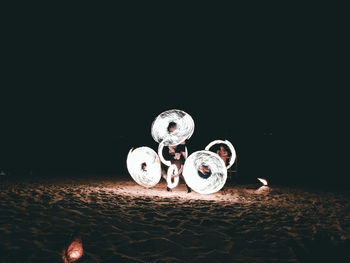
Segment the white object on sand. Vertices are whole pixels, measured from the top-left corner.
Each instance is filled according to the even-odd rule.
[[[175,176],[174,178],[174,182],[172,182],[173,173],[174,175],[178,174],[178,169],[176,165],[174,164],[173,164],[168,168],[167,175],[167,186],[172,189],[176,187],[178,185],[179,181],[179,176]]]
[[[128,154],[127,159],[127,168],[131,176],[135,182],[142,186],[149,188],[155,186],[160,181],[161,177],[161,165],[160,160],[156,152],[152,149],[144,146],[145,147],[140,147],[135,149],[131,149]]]
[[[185,180],[187,185],[195,191],[202,194],[209,194],[214,193],[218,191],[223,187],[226,182],[227,176],[227,170],[224,161],[215,153],[208,151],[203,150],[192,153],[186,160],[184,165],[183,174]],[[210,173],[208,177],[204,177],[199,173],[199,169],[204,166],[210,169]]]
[[[268,184],[267,180],[262,178],[256,178],[265,186],[269,185]]]
[[[187,113],[181,110],[175,109],[171,109],[173,110],[168,110],[158,115],[155,119],[152,124],[151,130],[151,134],[154,140],[159,143],[163,142],[165,146],[173,145],[177,145],[191,137],[194,131],[194,122],[191,116]],[[168,130],[170,123],[176,123],[176,128],[173,132]]]
[[[232,155],[229,164],[225,167],[228,169],[233,165],[236,159],[236,152],[233,146],[230,141],[226,140],[225,141],[221,140],[214,140],[205,147],[205,150],[209,151],[211,147],[217,144],[224,144],[228,146],[230,150]]]

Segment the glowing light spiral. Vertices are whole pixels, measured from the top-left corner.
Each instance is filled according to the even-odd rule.
[[[161,165],[160,160],[156,152],[152,149],[148,147],[141,147],[130,150],[127,157],[127,168],[131,176],[135,182],[142,186],[149,188],[155,186],[160,181],[161,177]]]
[[[173,145],[177,145],[191,137],[194,131],[194,122],[191,116],[185,112],[177,109],[172,109],[162,113],[156,117],[152,124],[151,130],[151,134],[154,140],[159,143],[163,143],[166,146]],[[176,128],[173,132],[168,130],[170,123],[176,123]]]
[[[158,155],[162,163],[167,166],[171,166],[171,161],[169,160],[165,160],[165,158],[163,156],[163,152],[164,144],[162,143],[160,143],[158,147]],[[185,159],[186,159],[188,155],[188,151],[186,145],[185,147]]]
[[[174,182],[172,182],[172,180],[173,174],[177,174],[178,173],[178,169],[176,165],[174,164],[173,164],[168,168],[167,175],[167,186],[172,189],[176,187],[178,185],[179,181],[179,176],[175,176],[174,178]]]
[[[214,140],[205,147],[205,150],[210,151],[210,148],[215,145],[218,144],[223,144],[227,145],[230,150],[232,155],[231,156],[229,164],[225,167],[228,169],[233,165],[236,159],[236,152],[232,144],[228,140],[222,141],[224,140]]]
[[[209,194],[214,193],[220,190],[224,185],[226,181],[227,177],[227,170],[224,161],[215,153],[203,150],[192,153],[186,160],[184,165],[183,174],[185,180],[187,185],[195,191],[202,194]],[[210,170],[210,174],[204,177],[199,171],[200,167],[205,167]]]

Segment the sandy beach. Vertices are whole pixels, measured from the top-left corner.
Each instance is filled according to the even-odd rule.
[[[259,185],[226,185],[223,191],[209,195],[202,195],[194,192],[188,193],[183,182],[171,192],[167,192],[164,179],[154,187],[149,189],[139,186],[128,175],[121,178],[114,176],[86,176],[88,177],[24,180],[13,180],[1,179],[0,205],[0,262],[62,262],[62,251],[70,235],[80,235],[85,253],[78,262],[251,262],[347,262],[346,257],[350,247],[350,193],[345,191],[337,192],[291,188],[274,186],[266,187]]]

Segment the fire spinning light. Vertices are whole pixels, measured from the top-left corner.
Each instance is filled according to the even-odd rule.
[[[202,194],[209,194],[214,193],[220,190],[224,185],[226,181],[227,177],[227,170],[224,161],[215,153],[203,150],[192,153],[186,160],[184,165],[183,174],[185,180],[187,185],[195,191]]]
[[[171,161],[167,160],[165,160],[163,156],[163,152],[164,144],[162,143],[160,143],[158,149],[158,155],[162,163],[167,166],[171,166]],[[185,147],[185,157],[186,159],[188,155],[188,151],[186,145]]]
[[[167,186],[172,189],[176,187],[178,185],[179,181],[179,176],[175,176],[174,179],[174,182],[172,182],[172,178],[174,174],[176,175],[178,173],[178,169],[176,165],[174,164],[173,164],[168,168],[167,175]]]
[[[230,150],[232,155],[229,163],[226,167],[228,169],[233,165],[236,159],[236,152],[232,144],[228,140],[222,141],[224,140],[214,140],[205,147],[205,150],[209,151],[212,146],[219,144],[223,144],[227,145]]]
[[[144,146],[145,147],[140,147],[135,149],[131,149],[127,157],[127,168],[131,176],[135,181],[137,183],[142,186],[149,188],[155,186],[160,181],[161,177],[161,165],[160,160],[156,152],[152,149]]]
[[[175,146],[189,139],[192,135],[194,131],[194,122],[191,116],[184,111],[173,109],[164,112],[157,116],[152,124],[151,130],[151,134],[154,140],[159,143],[158,151],[158,155],[150,147],[141,147],[130,151],[127,158],[127,164],[128,170],[134,180],[142,186],[148,187],[152,187],[160,181],[161,177],[161,162],[169,167],[167,171],[167,183],[169,188],[173,188],[177,186],[179,181],[179,177],[173,175],[178,174],[178,169],[176,165],[172,164],[170,160],[165,160],[162,153],[164,146]],[[206,150],[196,152],[192,154],[186,159],[183,170],[183,175],[187,185],[195,191],[202,194],[210,194],[219,191],[224,185],[227,179],[227,169],[231,167],[236,159],[236,153],[234,147],[229,141],[216,140],[207,145]],[[218,154],[209,151],[211,147],[216,144],[226,144],[231,152],[231,158],[227,168],[224,162]],[[186,158],[189,152],[185,146]]]
[[[163,143],[166,146],[173,145],[177,145],[191,137],[194,131],[194,122],[191,116],[185,112],[177,109],[173,109],[164,112],[157,116],[152,125],[151,130],[151,134],[154,140],[159,143]],[[175,130],[169,132],[169,126],[172,124],[176,124]]]

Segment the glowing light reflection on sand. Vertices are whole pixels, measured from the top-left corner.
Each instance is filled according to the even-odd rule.
[[[175,201],[188,201],[203,200],[219,202],[241,202],[239,194],[235,193],[232,188],[224,192],[222,191],[211,194],[204,195],[195,192],[187,193],[187,189],[185,184],[180,184],[170,192],[166,191],[166,187],[167,185],[165,181],[161,181],[160,183],[155,186],[151,188],[145,188],[137,184],[132,181],[124,179],[125,181],[118,180],[118,182],[116,183],[107,184],[103,187],[84,187],[84,192],[97,192],[101,191],[110,193],[111,197],[115,197],[119,195],[134,198],[155,198],[160,200],[164,199],[168,200],[171,199]]]
[[[82,257],[84,252],[81,239],[80,237],[76,237],[69,245],[67,248],[62,251],[62,256],[63,262],[68,263],[72,262],[76,262],[78,260]]]

